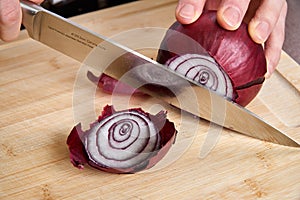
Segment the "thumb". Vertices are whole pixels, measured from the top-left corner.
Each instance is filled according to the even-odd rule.
[[[21,24],[21,10],[19,2],[19,0],[0,0],[0,38],[5,41],[10,41],[18,37],[19,32]]]

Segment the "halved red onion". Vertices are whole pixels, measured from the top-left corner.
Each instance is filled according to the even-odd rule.
[[[189,79],[199,83],[205,86],[211,90],[215,91],[221,95],[225,96],[231,99],[233,98],[233,88],[230,79],[221,67],[216,63],[214,59],[208,56],[197,54],[186,54],[181,56],[176,56],[166,62],[167,67],[173,70],[178,73],[183,75]]]
[[[218,23],[216,17],[216,11],[205,11],[196,22],[188,25],[183,25],[177,22],[171,25],[161,43],[160,49],[157,57],[157,61],[163,64],[173,63],[173,59],[179,59],[178,56],[183,58],[180,60],[190,59],[191,55],[197,54],[201,56],[205,56],[209,54],[221,68],[221,73],[216,73],[217,71],[213,70],[217,76],[218,82],[218,87],[229,88],[226,93],[222,88],[215,90],[222,93],[234,101],[243,106],[247,105],[258,93],[264,80],[264,75],[266,72],[266,61],[262,45],[255,43],[249,35],[248,31],[247,24],[243,23],[241,25],[236,31],[229,31],[222,28]],[[192,65],[185,65],[187,71],[199,65],[202,65],[202,60],[193,59],[193,62],[188,62]],[[228,96],[230,92],[228,77],[230,79],[233,90],[232,94]],[[206,78],[203,78],[209,74],[204,73],[202,77],[205,83]],[[228,78],[224,79],[224,75],[222,71],[226,73]],[[215,65],[209,65],[208,68],[209,68]],[[200,71],[196,73],[201,73]],[[193,78],[192,76],[188,78]]]
[[[144,112],[141,108],[121,111],[115,111],[112,106],[106,106],[96,122],[92,123],[90,129],[82,132],[80,124],[73,128],[68,138],[67,142],[70,152],[70,158],[73,165],[81,169],[86,162],[93,167],[105,171],[115,173],[134,173],[154,166],[160,160],[164,157],[175,140],[176,130],[173,123],[166,119],[166,112],[162,111],[154,115]]]

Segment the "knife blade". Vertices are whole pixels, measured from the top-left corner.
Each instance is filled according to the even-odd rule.
[[[261,119],[256,115],[248,110],[193,81],[184,79],[185,77],[175,73],[162,65],[147,57],[122,45],[117,43],[106,37],[93,32],[69,20],[64,18],[28,1],[21,1],[23,16],[22,22],[26,29],[30,37],[80,62],[83,62],[116,79],[124,81],[134,86],[141,86],[143,91],[176,107],[204,119],[242,134],[262,140],[283,145],[295,147],[299,147],[300,145],[287,135]],[[150,70],[155,74],[160,74],[176,83],[176,85],[169,85],[168,88],[172,91],[173,95],[169,95],[164,91],[154,90],[142,86],[146,84],[144,80],[140,80],[137,76],[141,71]],[[132,63],[139,63],[141,67],[131,68]],[[91,56],[96,59],[85,59]],[[185,99],[183,102],[177,99]],[[113,59],[114,63],[110,63]],[[154,84],[162,84],[155,82]]]

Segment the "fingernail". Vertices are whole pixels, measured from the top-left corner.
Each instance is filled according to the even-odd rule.
[[[223,14],[223,18],[226,23],[230,26],[232,27],[236,27],[240,22],[241,14],[240,15],[240,10],[234,7],[228,7],[224,10]]]
[[[180,16],[186,19],[193,19],[195,15],[195,9],[193,5],[189,4],[186,4],[180,9],[179,14]]]
[[[264,22],[260,22],[260,24],[259,22],[255,29],[256,36],[258,40],[260,43],[265,42],[267,38],[269,33],[268,34],[269,30],[269,26],[268,23]]]

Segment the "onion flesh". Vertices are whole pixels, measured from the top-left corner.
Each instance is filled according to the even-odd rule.
[[[69,147],[71,163],[82,170],[85,163],[87,163],[91,166],[104,171],[115,173],[133,173],[153,167],[158,162],[162,159],[174,142],[177,132],[173,123],[166,119],[166,112],[162,111],[154,115],[145,112],[139,108],[120,111],[115,111],[112,106],[106,106],[96,122],[92,123],[89,130],[83,132],[80,124],[74,127],[66,141]]]
[[[221,95],[225,96],[231,99],[233,98],[233,88],[230,79],[221,67],[216,63],[214,59],[208,56],[197,54],[186,54],[181,56],[176,56],[168,60],[166,64],[168,68],[173,70],[178,73],[183,75],[189,79],[209,88],[210,90],[215,91]]]

